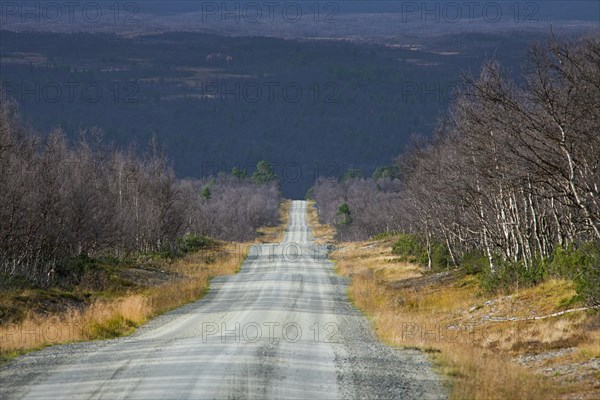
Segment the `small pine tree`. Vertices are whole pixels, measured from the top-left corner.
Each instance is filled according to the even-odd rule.
[[[352,179],[359,178],[363,178],[364,176],[362,171],[363,170],[350,168],[344,173],[340,179],[340,182],[344,183],[345,182]]]
[[[376,180],[379,179],[391,179],[395,178],[399,175],[399,171],[397,166],[393,165],[387,165],[389,166],[378,167],[374,172],[372,176],[372,178]]]
[[[248,176],[247,172],[245,169],[241,169],[236,167],[233,167],[231,174],[232,176],[237,178],[241,180],[246,179]]]
[[[258,162],[256,166],[256,170],[252,176],[252,180],[257,184],[263,184],[277,180],[277,178],[273,171],[271,164],[263,160]]]
[[[314,185],[307,190],[305,197],[306,200],[309,200],[314,199]]]
[[[201,198],[205,201],[206,201],[210,200],[211,196],[212,196],[209,185],[208,185],[204,187],[201,193]]]
[[[337,225],[341,227],[343,226],[347,226],[351,224],[353,220],[352,219],[350,208],[348,204],[347,203],[343,203],[343,204],[339,206],[337,213],[338,221]]]

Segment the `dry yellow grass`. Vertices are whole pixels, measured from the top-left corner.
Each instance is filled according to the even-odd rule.
[[[201,251],[182,258],[166,268],[178,274],[176,280],[146,289],[140,293],[134,293],[112,299],[98,299],[83,310],[71,309],[64,313],[46,316],[30,316],[20,323],[8,326],[0,326],[0,353],[5,359],[25,351],[55,344],[75,341],[110,338],[129,334],[139,325],[159,314],[198,299],[207,291],[210,278],[214,276],[232,274],[238,271],[250,245],[242,243],[222,243],[218,250]]]
[[[203,250],[186,256],[164,267],[177,278],[172,281],[148,288],[140,292],[109,299],[98,299],[82,310],[71,309],[63,313],[44,316],[34,315],[25,318],[21,323],[9,325],[0,325],[0,360],[9,359],[24,352],[50,345],[84,340],[105,339],[130,334],[136,327],[157,315],[201,298],[208,290],[210,278],[217,276],[236,273],[240,268],[252,243],[221,242],[217,249]],[[286,225],[291,202],[284,202],[281,208],[282,223],[276,227],[264,228],[260,241],[264,242],[268,240],[277,241],[282,237]]]
[[[259,229],[259,235],[256,241],[260,243],[276,243],[282,241],[285,233],[285,227],[287,227],[289,220],[289,215],[292,203],[292,200],[285,200],[281,202],[279,210],[279,219],[280,223],[278,226],[270,227],[263,227]]]
[[[489,297],[484,296],[476,277],[458,274],[423,275],[423,271],[419,266],[400,262],[390,254],[392,239],[354,243],[341,243],[332,255],[339,273],[353,278],[348,293],[353,302],[370,317],[377,334],[383,341],[391,345],[418,348],[430,353],[437,366],[451,383],[451,399],[533,399],[574,398],[591,399],[600,397],[600,376],[593,370],[594,362],[600,355],[600,324],[597,313],[575,312],[547,318],[548,314],[582,306],[572,301],[575,294],[572,282],[561,280],[550,280],[534,288],[522,289],[515,293]]]
[[[307,221],[312,230],[313,235],[315,242],[320,243],[332,242],[335,234],[335,230],[329,226],[320,222],[318,212],[315,206],[315,201],[310,199],[307,203]]]

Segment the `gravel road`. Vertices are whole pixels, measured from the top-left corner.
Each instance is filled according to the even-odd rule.
[[[324,249],[311,242],[311,234],[306,222],[306,202],[294,200],[284,241],[276,245],[254,246],[238,275],[213,279],[209,293],[203,299],[156,318],[128,338],[54,346],[21,357],[0,368],[0,399],[227,399],[247,398],[266,399],[340,399],[363,398],[436,399],[447,397],[441,382],[423,354],[414,350],[398,350],[382,345],[375,339],[367,319],[350,304],[346,295],[347,281],[335,274]]]

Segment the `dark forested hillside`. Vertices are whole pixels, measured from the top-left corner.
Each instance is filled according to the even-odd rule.
[[[14,33],[3,30],[1,48],[2,86],[7,94],[19,102],[24,117],[43,132],[58,125],[72,138],[77,138],[81,129],[97,126],[106,131],[106,140],[123,147],[133,141],[143,145],[155,134],[167,149],[178,176],[209,176],[236,166],[252,170],[257,160],[270,159],[281,180],[284,195],[301,198],[317,176],[339,175],[349,167],[360,168],[367,173],[401,152],[412,132],[431,133],[438,117],[445,109],[462,71],[477,70],[485,58],[494,54],[505,64],[519,70],[520,60],[527,41],[537,36],[515,34],[470,34],[433,37],[418,45],[380,45],[363,45],[340,41],[303,41],[253,37],[224,37],[206,34],[178,32],[130,37],[107,34]]]

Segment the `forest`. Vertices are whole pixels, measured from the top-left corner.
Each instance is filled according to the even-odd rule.
[[[277,224],[280,196],[278,184],[269,163],[261,162],[252,176],[241,170],[204,179],[177,179],[163,149],[154,139],[145,150],[139,150],[132,146],[127,150],[119,150],[105,140],[103,131],[95,127],[82,131],[78,140],[71,143],[58,127],[48,134],[40,135],[21,120],[16,102],[3,96],[0,103],[0,252],[0,274],[4,286],[24,280],[30,284],[46,287],[78,280],[87,261],[99,257],[123,258],[130,255],[159,253],[169,256],[200,249],[218,239],[243,241],[254,238],[259,226]]]
[[[290,176],[280,181],[285,197],[300,198],[314,182],[315,176],[337,176],[350,167],[371,171],[397,154],[415,130],[429,136],[435,126],[437,116],[447,108],[451,92],[461,70],[477,70],[490,49],[506,64],[517,67],[528,42],[544,36],[537,32],[461,33],[414,39],[401,37],[388,45],[316,40],[289,40],[265,37],[232,37],[192,32],[164,32],[131,37],[104,33],[47,33],[2,31],[1,86],[19,102],[21,113],[38,131],[46,132],[61,126],[71,141],[77,141],[80,130],[95,126],[103,129],[107,140],[125,148],[132,142],[143,146],[155,135],[165,147],[178,177],[204,178],[235,167],[253,169],[258,160],[270,160],[277,173],[284,178],[286,166]]]
[[[491,59],[486,62],[478,75],[465,75],[444,118],[431,138],[415,135],[406,150],[391,165],[378,169],[373,177],[365,179],[356,171],[349,171],[340,179],[319,179],[309,193],[316,200],[322,221],[335,225],[339,240],[358,240],[381,234],[397,234],[399,238],[392,251],[400,257],[420,262],[431,270],[461,268],[470,273],[480,273],[484,287],[490,290],[536,284],[551,276],[561,276],[575,280],[579,294],[594,306],[600,304],[600,37],[594,34],[571,40],[556,37],[549,41],[532,44],[527,53],[522,76],[515,81],[497,60]]]

